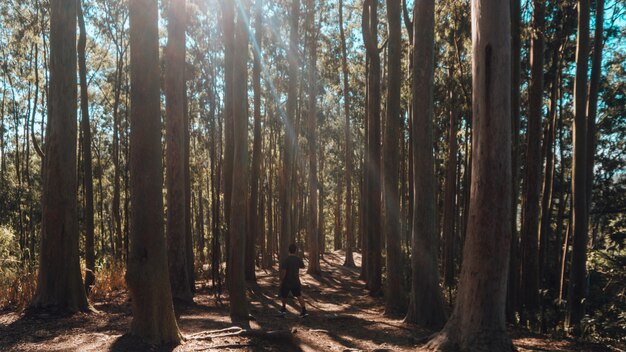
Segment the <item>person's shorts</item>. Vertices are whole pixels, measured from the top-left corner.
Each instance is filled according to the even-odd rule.
[[[296,286],[288,285],[281,285],[279,291],[279,296],[282,298],[287,298],[290,292],[291,292],[294,297],[298,297],[301,296],[301,285],[294,285]]]

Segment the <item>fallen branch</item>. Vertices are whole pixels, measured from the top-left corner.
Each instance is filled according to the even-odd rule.
[[[205,331],[193,334],[187,337],[188,340],[210,340],[217,338],[237,336],[262,339],[267,340],[279,340],[292,339],[293,335],[291,331],[287,330],[275,330],[271,331],[263,330],[248,330],[238,327],[230,327],[225,329]]]

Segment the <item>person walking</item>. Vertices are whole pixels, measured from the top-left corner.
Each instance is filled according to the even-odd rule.
[[[299,274],[299,270],[305,267],[303,259],[296,255],[297,247],[295,244],[291,244],[288,249],[289,251],[289,255],[281,260],[279,268],[280,276],[280,286],[279,293],[282,303],[282,307],[280,312],[283,317],[286,313],[286,302],[290,292],[299,302],[301,309],[300,317],[304,317],[308,316],[304,299],[301,292],[301,284]]]

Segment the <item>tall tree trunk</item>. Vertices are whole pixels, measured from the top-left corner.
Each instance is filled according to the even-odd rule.
[[[412,281],[409,308],[405,320],[430,328],[440,328],[445,322],[444,302],[439,284],[439,272],[437,263],[438,241],[436,198],[435,190],[437,186],[434,173],[433,136],[433,97],[434,75],[434,16],[435,4],[434,0],[417,2],[414,7],[413,79],[412,86],[413,110],[413,135],[414,199],[412,236],[413,236],[411,261],[412,267]]]
[[[185,302],[193,302],[193,297],[190,287],[190,279],[187,267],[186,224],[186,213],[185,146],[185,108],[184,104],[185,86],[184,76],[185,56],[186,6],[186,0],[170,0],[168,7],[168,41],[165,52],[166,131],[166,139],[167,143],[166,152],[167,217],[166,230],[168,253],[169,274],[173,299]]]
[[[188,281],[192,295],[195,291],[195,282],[194,255],[193,251],[194,247],[193,243],[192,226],[192,222],[193,212],[191,206],[191,202],[192,196],[191,191],[190,146],[190,118],[188,106],[186,82],[187,78],[184,78],[183,83],[183,120],[184,142],[184,165],[185,201],[184,205],[185,213],[185,242],[186,269],[189,280]],[[183,68],[185,65],[185,61],[183,61]],[[183,69],[183,75],[185,75],[185,71]]]
[[[444,250],[443,256],[444,276],[445,286],[450,290],[454,286],[455,270],[455,221],[456,217],[455,206],[457,173],[456,175],[457,159],[457,141],[456,137],[457,131],[457,112],[455,94],[454,83],[450,83],[449,101],[450,107],[450,122],[448,140],[448,158],[446,166],[445,191],[444,200],[443,232]],[[451,66],[448,75],[450,82],[454,82],[453,77],[454,71]]]
[[[168,343],[179,344],[182,339],[174,314],[167,261],[166,243],[163,226],[163,197],[162,192],[163,180],[162,171],[159,66],[158,13],[157,2],[152,0],[131,0],[129,4],[130,11],[131,83],[131,126],[130,139],[131,161],[130,175],[131,195],[131,238],[126,279],[131,297],[133,316],[131,327],[131,334],[136,335],[153,344]]]
[[[541,186],[541,175],[543,163],[541,149],[543,98],[544,29],[545,6],[544,0],[534,0],[533,24],[531,48],[531,75],[529,91],[528,125],[526,159],[524,183],[525,184],[523,218],[521,238],[521,258],[522,320],[533,325],[537,322],[537,312],[539,305],[539,252],[538,248],[539,210]]]
[[[401,283],[403,275],[400,234],[400,204],[398,192],[399,174],[399,148],[401,109],[402,50],[401,41],[401,0],[387,0],[388,34],[388,79],[387,112],[385,127],[385,133],[383,149],[384,169],[384,185],[385,207],[384,232],[387,241],[386,264],[387,276],[385,298],[385,314],[392,315],[402,313],[405,308],[404,293]]]
[[[254,258],[255,258],[255,246],[257,235],[261,230],[257,227],[259,215],[259,182],[261,171],[261,152],[262,147],[261,124],[261,71],[263,28],[263,0],[255,0],[255,45],[253,46],[254,60],[252,81],[254,94],[254,131],[253,148],[251,181],[251,186],[249,208],[248,237],[246,241],[246,253],[245,276],[247,281],[256,281]]]
[[[50,3],[50,82],[48,128],[43,176],[42,217],[42,229],[41,252],[37,288],[30,307],[37,308],[52,308],[67,312],[88,311],[89,307],[80,271],[79,256],[79,235],[77,209],[76,148],[77,129],[76,116],[77,107],[76,74],[76,38],[77,0],[58,0]]]
[[[78,41],[78,58],[80,82],[81,127],[83,135],[83,164],[84,178],[85,200],[85,256],[86,265],[85,280],[85,287],[88,293],[95,282],[95,260],[94,237],[94,218],[92,160],[91,142],[92,138],[90,124],[88,94],[88,88],[86,76],[87,72],[85,51],[86,45],[86,33],[83,9],[82,8],[82,0],[77,0],[78,18],[80,33]]]
[[[511,226],[512,236],[510,252],[509,274],[507,298],[507,320],[513,322],[517,319],[516,314],[519,309],[519,267],[520,263],[519,254],[519,241],[517,221],[519,192],[520,188],[519,166],[520,162],[519,142],[520,134],[520,90],[521,68],[521,38],[520,34],[521,26],[521,0],[510,0],[511,28],[511,60],[512,64],[511,73],[511,117],[512,139],[512,181]]]
[[[367,244],[367,283],[370,295],[380,295],[382,287],[381,220],[381,147],[381,89],[380,85],[381,77],[381,66],[378,45],[378,0],[366,0],[363,5],[363,38],[366,48],[366,54],[368,58],[368,69],[367,82],[368,90],[367,107],[368,131],[367,136],[368,142],[367,147],[366,172],[367,176],[365,185],[367,204],[366,210],[367,222],[366,230]]]
[[[318,178],[317,155],[317,77],[317,30],[315,20],[316,5],[316,0],[308,0],[307,4],[308,40],[309,55],[308,72],[309,89],[308,96],[308,135],[309,157],[309,200],[308,227],[307,231],[308,235],[308,242],[309,262],[307,270],[307,274],[316,275],[321,274],[320,263],[319,233],[318,214]]]
[[[513,351],[513,346],[506,333],[505,316],[509,254],[511,235],[511,104],[510,85],[511,79],[510,14],[508,1],[472,0],[473,100],[472,174],[468,228],[456,304],[452,314],[445,327],[426,345],[427,349],[441,351]]]
[[[280,253],[280,258],[286,257],[289,244],[294,240],[295,236],[293,225],[293,202],[294,168],[293,164],[294,156],[297,140],[297,129],[294,129],[294,124],[296,117],[296,113],[298,94],[297,90],[298,78],[298,37],[299,39],[298,29],[300,10],[300,0],[291,0],[290,23],[290,31],[288,55],[288,91],[286,116],[283,117],[284,129],[285,127],[284,138],[283,163],[281,177],[281,210]]]
[[[231,207],[231,213],[230,240],[228,249],[230,253],[227,262],[229,275],[227,280],[230,300],[230,316],[233,323],[248,325],[248,307],[246,295],[245,270],[245,250],[248,229],[247,222],[249,175],[248,166],[248,126],[247,85],[248,39],[248,31],[243,1],[238,4],[237,19],[235,27],[235,39],[232,83],[233,91],[232,107],[233,117],[233,133],[234,149]]]
[[[224,51],[224,109],[223,113],[224,123],[223,174],[221,176],[223,184],[224,201],[225,239],[226,248],[230,248],[230,224],[232,189],[234,152],[233,105],[233,100],[235,99],[233,85],[235,81],[233,77],[235,56],[235,36],[234,32],[235,10],[235,1],[227,0],[222,0],[222,18],[223,38],[225,50]],[[228,258],[230,252],[226,249],[226,257]],[[228,266],[226,276],[228,280]]]
[[[581,333],[580,323],[584,315],[583,301],[585,296],[586,284],[586,270],[588,237],[587,232],[588,219],[587,190],[587,156],[589,152],[587,144],[587,84],[589,45],[590,0],[578,0],[578,27],[576,57],[576,73],[574,87],[574,104],[573,143],[574,147],[572,161],[572,201],[573,205],[572,218],[573,237],[572,242],[572,255],[565,326],[575,334]]]
[[[587,217],[590,212],[594,178],[594,160],[596,152],[596,124],[599,86],[602,73],[602,53],[604,42],[604,0],[597,0],[596,5],[594,42],[591,73],[589,87],[587,111],[587,167],[586,181],[587,199]]]
[[[342,56],[341,60],[342,64],[343,93],[345,121],[344,131],[345,137],[345,165],[346,171],[345,175],[346,199],[345,209],[346,231],[346,242],[344,267],[355,267],[353,252],[355,245],[352,210],[352,179],[353,167],[352,142],[350,126],[350,104],[349,69],[347,62],[347,54],[346,41],[343,18],[343,0],[339,0],[338,11],[339,9],[339,25]]]

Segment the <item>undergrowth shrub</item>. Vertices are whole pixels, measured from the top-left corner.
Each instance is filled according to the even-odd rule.
[[[96,270],[95,277],[95,283],[90,293],[90,299],[95,300],[103,300],[109,298],[112,293],[123,290],[126,290],[125,269],[123,265],[119,264],[113,264],[109,265],[104,265]]]
[[[20,261],[14,233],[10,228],[4,226],[0,226],[0,309],[10,309],[17,310],[25,308],[30,302],[35,292],[37,279],[37,271],[31,262]]]

